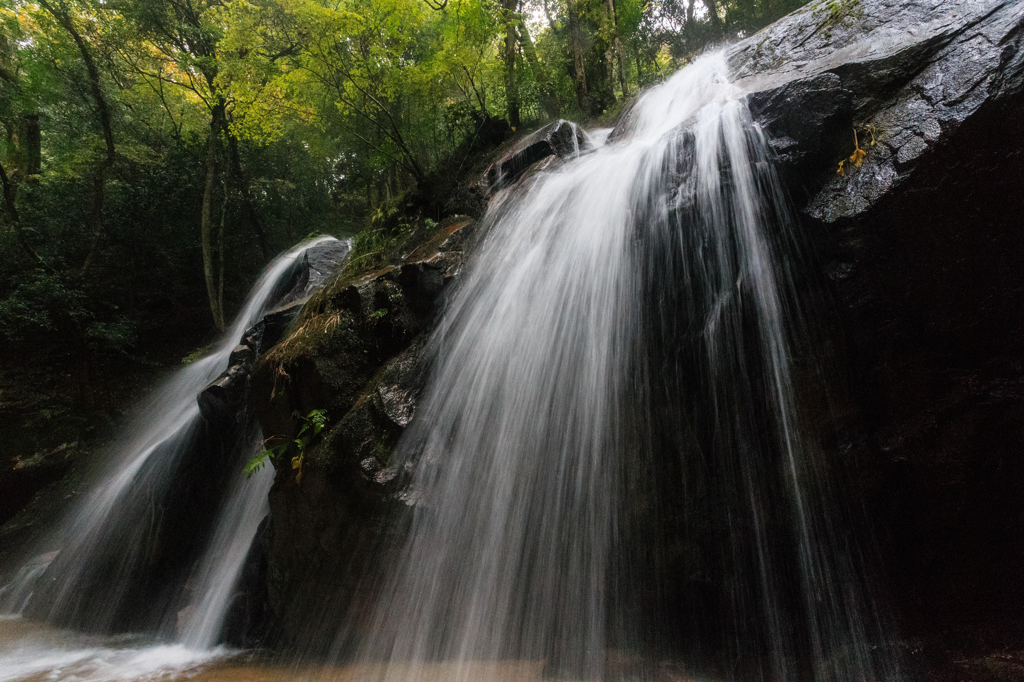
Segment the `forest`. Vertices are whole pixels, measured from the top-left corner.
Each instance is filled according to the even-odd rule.
[[[1024,0],[0,0],[0,679],[111,679],[468,681],[1005,682],[1024,679],[1024,284]]]
[[[117,403],[107,378],[146,361],[144,349],[165,340],[171,324],[184,344],[200,346],[225,325],[261,268],[274,254],[312,232],[339,235],[398,229],[382,220],[399,206],[430,213],[430,195],[455,169],[469,168],[482,139],[492,144],[558,117],[585,123],[613,120],[631,96],[682,66],[715,42],[748,35],[802,4],[801,0],[180,0],[0,0],[0,172],[4,198],[0,210],[0,334],[12,365],[28,367],[43,359],[69,374],[59,389],[64,398],[87,408],[108,408]]]

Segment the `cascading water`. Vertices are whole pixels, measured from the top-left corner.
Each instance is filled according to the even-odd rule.
[[[179,640],[189,648],[199,650],[209,649],[218,643],[221,627],[228,609],[239,574],[261,522],[269,512],[267,497],[274,480],[273,467],[265,467],[249,478],[242,469],[235,474],[230,493],[223,507],[215,533],[196,574],[197,587],[193,603],[179,627]],[[262,448],[262,439],[258,437],[247,451],[254,454]]]
[[[198,435],[204,428],[196,398],[199,393],[224,370],[239,339],[295,286],[296,261],[309,249],[338,240],[324,236],[301,244],[278,257],[265,269],[231,327],[211,353],[175,373],[140,411],[135,425],[115,448],[109,469],[92,492],[42,544],[45,551],[59,549],[48,568],[38,560],[27,563],[0,595],[0,613],[22,613],[59,625],[70,625],[93,632],[173,625],[182,594],[167,592],[166,573],[140,579],[141,568],[157,550],[154,538],[169,511],[161,508],[171,487],[181,486],[182,458],[196,454],[215,455]],[[193,602],[179,626],[184,647],[198,652],[216,644],[238,575],[258,526],[267,513],[267,493],[274,477],[270,467],[247,480],[241,465],[259,449],[262,438],[253,420],[243,420],[237,434],[238,445],[224,446],[219,454],[232,456],[216,465],[225,471],[227,494],[193,580]],[[352,245],[338,242],[332,265],[337,265]],[[183,526],[200,541],[202,529]],[[40,653],[40,671],[46,670],[46,656]]]
[[[886,678],[892,670],[871,660],[867,640],[874,623],[852,555],[834,533],[827,470],[799,438],[787,326],[795,321],[785,200],[770,166],[767,147],[720,55],[708,55],[641,97],[612,143],[533,180],[500,202],[486,220],[486,236],[432,339],[433,370],[426,394],[399,448],[399,458],[415,463],[412,529],[384,586],[360,655],[383,680],[427,680],[444,661],[446,680],[475,680],[480,661],[544,660],[545,675],[602,680],[609,643],[643,646],[644,616],[631,601],[642,602],[640,576],[663,576],[645,543],[657,541],[642,523],[673,514],[686,517],[683,534],[696,553],[719,556],[700,565],[719,572],[704,595],[683,589],[658,592],[678,612],[709,616],[704,623],[682,618],[686,653],[726,662],[716,672],[732,679],[861,681]],[[708,533],[700,513],[715,515]],[[490,679],[517,679],[494,669]],[[646,518],[635,509],[656,507]]]
[[[801,437],[790,347],[799,320],[793,262],[800,256],[766,146],[720,56],[708,55],[642,97],[608,143],[510,189],[487,216],[484,240],[431,341],[431,382],[396,456],[413,467],[411,529],[381,587],[369,629],[358,642],[363,667],[350,678],[395,681],[555,678],[607,679],[609,647],[647,652],[669,641],[693,672],[716,679],[831,682],[878,681],[896,678],[895,668],[870,652],[880,632],[854,543],[848,539],[829,465]],[[139,603],[122,587],[147,558],[160,510],[150,508],[202,426],[194,396],[219,373],[237,340],[275,296],[276,283],[303,245],[269,267],[231,333],[213,354],[182,370],[154,400],[103,483],[60,533],[58,569],[46,572],[46,619],[106,630]],[[207,548],[192,581],[192,607],[178,621],[184,646],[118,650],[99,659],[129,659],[145,676],[167,669],[160,661],[183,658],[179,671],[211,658],[182,653],[214,645],[249,545],[265,512],[270,471],[246,481],[237,467],[215,528],[194,543]],[[19,680],[54,668],[32,658],[97,659],[91,649],[57,650],[28,643],[5,660]],[[33,564],[5,592],[20,609],[43,564]],[[164,625],[181,600],[158,594],[149,608]],[[260,435],[243,427],[241,451],[253,450]]]

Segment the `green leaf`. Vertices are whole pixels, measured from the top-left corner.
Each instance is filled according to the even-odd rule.
[[[263,450],[247,462],[244,469],[246,476],[251,478],[252,475],[260,470],[265,464],[268,458],[272,457],[273,453],[269,450]]]

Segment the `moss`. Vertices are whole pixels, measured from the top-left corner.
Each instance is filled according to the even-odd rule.
[[[360,298],[358,288],[376,276],[386,275],[420,246],[437,240],[455,220],[462,220],[460,215],[439,223],[427,219],[417,219],[414,225],[408,228],[402,227],[389,238],[376,243],[379,249],[358,255],[354,249],[347,264],[338,276],[310,298],[287,337],[264,355],[262,362],[271,362],[283,367],[300,358],[352,347],[358,344],[360,326],[368,322],[380,322],[386,316],[379,313],[383,309],[393,311],[404,306],[406,302],[400,286],[391,282],[382,282],[368,310],[362,310],[364,303]],[[372,238],[367,237],[363,243],[366,249]]]
[[[854,20],[862,18],[864,14],[860,6],[860,0],[825,0],[814,7],[812,15],[816,20],[823,21],[820,27],[826,40],[830,39],[830,29],[850,20]]]

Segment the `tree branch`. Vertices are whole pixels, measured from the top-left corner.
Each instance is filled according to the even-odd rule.
[[[99,70],[84,40],[75,27],[70,16],[64,8],[61,0],[61,10],[57,11],[48,0],[39,0],[40,6],[47,10],[71,36],[78,47],[88,73],[90,89],[95,100],[104,137],[106,149],[106,157],[97,169],[94,181],[95,196],[93,210],[93,236],[90,250],[82,266],[80,274],[83,278],[88,273],[98,248],[99,240],[104,228],[104,209],[106,173],[115,164],[116,154],[108,104],[103,93]]]

